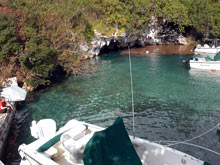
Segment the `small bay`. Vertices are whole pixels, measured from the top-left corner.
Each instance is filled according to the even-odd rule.
[[[166,140],[181,141],[189,139],[202,133],[213,127],[220,122],[220,72],[205,71],[188,69],[182,64],[182,60],[192,57],[189,55],[180,55],[174,54],[164,55],[156,54],[144,56],[132,56],[132,64],[134,93],[135,115],[135,128],[136,136],[154,141]],[[94,67],[95,72],[91,75],[86,77],[70,77],[59,84],[44,90],[36,92],[36,99],[33,101],[24,105],[17,113],[17,125],[19,125],[19,134],[15,137],[16,145],[23,143],[28,143],[35,140],[31,137],[29,127],[32,120],[38,121],[45,118],[51,118],[55,120],[58,128],[65,124],[68,120],[75,119],[106,127],[110,125],[119,116],[123,117],[128,132],[132,135],[132,124],[131,99],[129,65],[128,56],[120,55],[120,52],[115,52],[93,59],[91,62]],[[220,152],[220,141],[215,129],[208,134],[196,140],[192,141],[192,143]],[[214,165],[216,165],[220,162],[220,158],[203,150],[193,148],[186,146],[180,145],[176,148],[194,156],[210,162]],[[19,158],[8,151],[7,157],[12,159],[12,161],[17,162]]]

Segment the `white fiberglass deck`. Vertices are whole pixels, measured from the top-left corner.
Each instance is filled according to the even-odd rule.
[[[94,132],[103,130],[104,128],[82,122],[78,122],[77,125],[83,128],[84,124],[88,125],[88,128],[80,130],[80,129],[69,130],[61,136],[61,140],[54,145],[46,151],[44,153],[40,153],[36,151],[38,147],[45,143],[49,138],[41,138],[32,143],[28,145],[21,145],[19,148],[19,152],[22,158],[21,165],[26,165],[31,162],[33,164],[48,164],[55,165],[59,164],[64,165],[82,165],[83,163],[82,157],[85,146],[94,133]],[[203,165],[204,162],[184,153],[168,147],[139,138],[135,138],[130,136],[130,138],[134,146],[139,157],[144,165]]]

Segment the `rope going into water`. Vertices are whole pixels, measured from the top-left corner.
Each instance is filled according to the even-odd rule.
[[[127,41],[132,34],[131,32],[128,37],[125,39],[125,43],[127,43],[129,54],[129,61],[130,75],[130,80],[131,92],[131,96],[132,110],[132,126],[133,136],[135,139],[135,121],[134,116],[135,118],[134,111],[134,101],[133,92],[134,94],[133,89],[133,81],[132,66],[131,57],[130,53],[130,49],[129,45]]]
[[[132,110],[132,119],[133,133],[134,138],[135,136],[135,130],[134,115],[134,104],[133,89],[133,79],[132,68],[131,57],[130,52],[130,48],[128,44],[129,55],[129,59],[130,73],[130,80],[131,92],[131,96]]]
[[[180,142],[174,143],[175,144],[165,145],[169,147],[171,146],[176,145],[177,145],[181,143],[185,143],[196,139],[210,132],[219,126],[220,123],[217,124],[217,125],[203,133],[190,139]]]

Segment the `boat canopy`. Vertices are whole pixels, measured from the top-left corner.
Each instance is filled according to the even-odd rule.
[[[220,52],[218,52],[214,57],[214,61],[220,61]]]
[[[200,56],[200,54],[196,54],[191,57],[194,58],[198,56]]]
[[[115,122],[111,126],[106,129],[105,130],[94,133],[93,137],[91,138],[87,144],[83,154],[83,160],[85,165],[89,165],[93,164],[100,165],[140,165],[142,164],[140,159],[137,154],[125,128],[122,118],[118,117]]]
[[[12,86],[4,88],[3,89],[2,93],[1,91],[1,96],[5,97],[7,101],[24,101],[26,97],[27,93],[28,92],[16,85],[12,85]]]
[[[213,61],[213,60],[210,56],[206,56],[205,59],[208,61]]]

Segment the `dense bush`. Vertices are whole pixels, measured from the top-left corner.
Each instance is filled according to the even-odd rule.
[[[32,86],[36,87],[38,85],[45,85],[51,82],[49,80],[51,74],[55,67],[57,62],[57,52],[50,43],[47,39],[42,38],[38,37],[33,37],[26,45],[26,53],[19,57],[22,66],[32,71],[33,75],[33,77],[28,81],[30,82]]]
[[[179,25],[180,29],[186,26],[192,26],[198,31],[203,33],[207,36],[210,34],[214,36],[219,36],[219,10],[220,2],[217,0],[166,0],[168,1],[160,0],[85,0],[68,0],[64,1],[56,0],[51,1],[41,0],[36,1],[34,0],[9,0],[8,6],[15,8],[24,10],[26,14],[35,16],[31,22],[29,18],[29,24],[35,26],[32,22],[38,20],[40,28],[40,32],[54,30],[54,28],[64,24],[69,25],[67,30],[76,30],[82,32],[87,36],[88,24],[94,26],[100,23],[108,30],[112,27],[118,29],[124,28],[136,30],[144,30],[151,19],[152,16],[164,18]],[[44,24],[46,20],[49,25]]]
[[[85,30],[85,35],[88,42],[92,41],[91,40],[95,35],[93,27],[89,24],[87,24]]]
[[[12,57],[17,55],[19,50],[21,47],[20,43],[19,42],[16,34],[16,30],[14,25],[12,21],[8,20],[4,14],[0,11],[0,59],[6,62],[9,62],[11,57]]]

